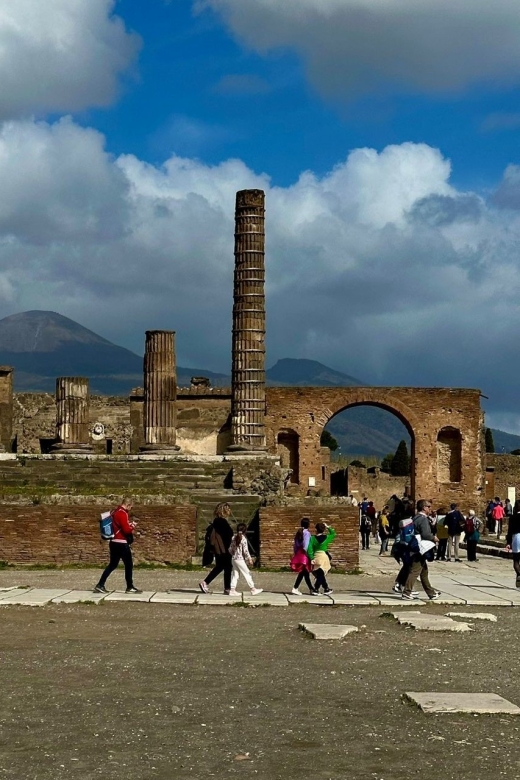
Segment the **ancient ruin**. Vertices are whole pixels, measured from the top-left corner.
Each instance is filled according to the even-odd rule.
[[[109,506],[123,493],[135,494],[146,539],[141,548],[147,560],[189,561],[196,553],[214,505],[222,499],[232,502],[235,519],[252,523],[261,558],[273,565],[284,565],[295,523],[302,514],[325,512],[341,530],[338,559],[345,568],[357,567],[357,514],[330,493],[334,469],[329,450],[319,444],[326,423],[346,408],[372,404],[395,414],[407,428],[412,442],[412,468],[408,486],[414,498],[429,497],[439,504],[458,503],[481,511],[489,491],[520,484],[520,476],[497,462],[484,464],[480,394],[476,389],[373,387],[265,387],[265,195],[260,189],[237,192],[232,347],[232,388],[214,388],[202,377],[194,377],[189,388],[177,388],[174,331],[147,331],[142,388],[135,388],[128,398],[89,397],[87,378],[59,377],[56,398],[44,393],[13,394],[13,375],[10,367],[0,367],[0,440],[7,452],[0,454],[3,511],[0,515],[0,548],[7,559],[66,561],[79,554],[89,561],[99,556],[93,504]],[[42,535],[33,536],[34,523],[54,541],[42,547]],[[18,532],[35,541],[32,545],[16,546]],[[368,477],[353,473],[360,491],[369,483]],[[82,535],[83,545],[72,544],[75,532]],[[18,521],[8,526],[1,516]]]

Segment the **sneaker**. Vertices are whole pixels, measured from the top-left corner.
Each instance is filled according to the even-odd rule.
[[[143,592],[143,590],[139,589],[134,586],[127,588],[125,592],[128,594],[142,594]]]
[[[441,592],[439,591],[435,591],[435,593],[431,596],[428,598],[431,600],[436,600],[440,598],[441,596]]]
[[[455,562],[462,562],[460,558],[455,558]]]
[[[310,591],[310,595],[313,596],[320,596],[320,594],[318,590],[312,590],[314,591]]]
[[[291,590],[292,595],[299,595],[299,596],[303,595],[301,591],[300,590],[296,588],[292,588],[292,592]]]
[[[208,586],[204,580],[203,581],[199,583],[199,587],[202,592],[207,594],[208,592],[209,594],[209,590]]]
[[[251,595],[253,595],[253,596],[261,594],[263,591],[263,589],[261,588],[252,588],[251,591]]]
[[[412,593],[406,594],[408,593],[403,592],[401,597],[405,600],[415,600],[416,598]]]
[[[228,593],[227,594],[231,596],[241,596],[241,593],[235,590],[230,590],[226,592]]]
[[[412,596],[417,599],[420,598],[420,592],[416,591],[412,591]]]
[[[223,592],[224,595],[230,595],[230,589],[225,589]]]
[[[93,592],[97,593],[108,594],[109,592],[104,586],[100,585],[96,585],[94,589],[93,588]]]
[[[401,593],[402,591],[402,586],[397,583],[396,582],[392,588],[392,591],[396,593]]]
[[[329,595],[333,594],[333,590],[329,588],[330,589],[324,590],[324,595]]]

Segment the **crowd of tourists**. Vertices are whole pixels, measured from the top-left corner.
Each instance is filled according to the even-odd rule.
[[[380,545],[379,556],[389,555],[389,540],[393,539],[391,554],[401,566],[392,589],[404,599],[418,598],[419,593],[413,589],[418,578],[430,600],[438,599],[441,594],[430,585],[427,563],[435,561],[460,561],[461,539],[463,533],[468,561],[477,562],[476,552],[483,524],[472,509],[465,516],[454,502],[446,512],[442,507],[434,509],[431,500],[419,499],[415,512],[411,498],[405,494],[401,499],[394,495],[378,512],[373,502],[364,496],[361,502],[350,503],[359,507],[359,527],[362,549],[368,551],[371,539]],[[215,509],[213,519],[206,529],[202,564],[213,568],[199,584],[202,593],[208,593],[210,584],[222,573],[224,582],[224,595],[240,596],[237,587],[241,576],[253,596],[262,593],[262,589],[256,587],[250,570],[254,563],[245,523],[239,523],[234,531],[229,521],[232,513],[229,503],[219,503]],[[316,522],[312,531],[310,518],[304,517],[295,533],[290,567],[297,575],[291,593],[301,596],[300,585],[304,581],[311,595],[332,594],[327,578],[332,559],[329,548],[336,538],[336,531],[324,522]],[[138,520],[130,518],[132,500],[126,497],[110,515],[111,531],[109,543],[109,562],[94,590],[99,593],[108,593],[105,582],[122,560],[125,569],[126,593],[142,593],[133,583],[132,541]],[[507,521],[506,550],[512,552],[517,587],[520,588],[520,499],[512,507],[510,500],[503,502],[496,496],[486,507],[486,530],[500,539]]]

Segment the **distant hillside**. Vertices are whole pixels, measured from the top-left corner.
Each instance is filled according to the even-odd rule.
[[[330,368],[316,361],[304,359],[283,358],[279,360],[274,366],[266,371],[266,377],[268,385],[281,386],[362,386],[366,384],[360,380]]]

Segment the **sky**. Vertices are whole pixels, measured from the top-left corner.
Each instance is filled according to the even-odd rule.
[[[520,95],[520,2],[511,0],[283,0],[0,0],[0,317],[36,308],[57,311],[123,346],[142,354],[145,329],[176,329],[178,364],[226,372],[230,365],[234,192],[256,186],[266,191],[268,367],[283,357],[314,359],[372,384],[477,387],[486,395],[487,424],[520,434]]]

